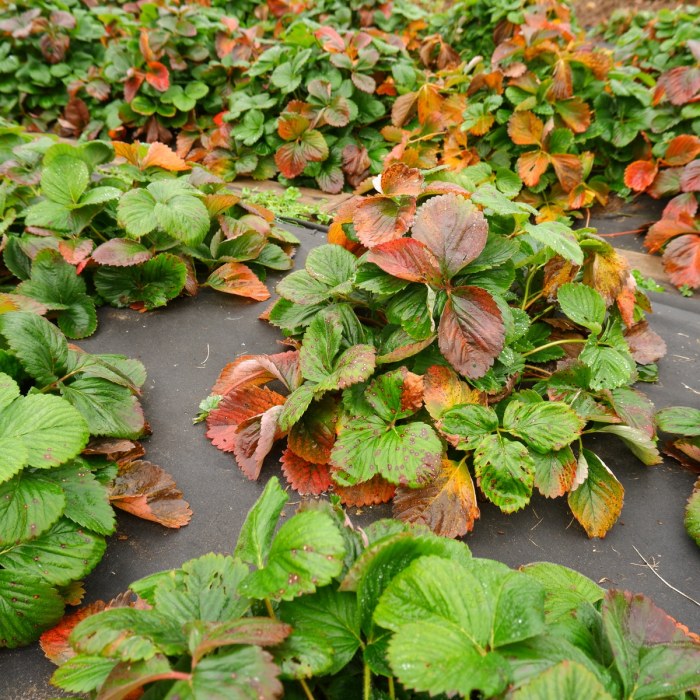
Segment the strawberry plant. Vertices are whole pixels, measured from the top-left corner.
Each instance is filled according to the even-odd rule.
[[[188,562],[179,569],[158,573],[131,584],[132,594],[79,611],[42,637],[42,648],[59,666],[51,681],[64,690],[100,697],[119,697],[144,690],[143,698],[160,697],[333,698],[338,697],[369,698],[469,697],[526,699],[543,697],[621,699],[645,698],[691,697],[700,683],[700,642],[644,596],[618,590],[606,591],[577,572],[555,564],[533,563],[515,571],[494,560],[474,558],[465,544],[439,538],[424,528],[394,521],[378,521],[364,531],[355,529],[341,510],[324,502],[309,502],[275,531],[288,496],[273,478],[247,517],[233,555],[208,554]]]
[[[0,647],[15,647],[29,643],[63,616],[65,604],[77,605],[84,594],[80,580],[90,572],[105,554],[106,538],[115,531],[114,506],[173,528],[188,524],[191,512],[171,478],[160,467],[138,459],[144,452],[136,440],[148,432],[138,394],[147,376],[140,362],[118,355],[92,355],[68,344],[63,334],[51,323],[35,313],[12,310],[11,300],[3,298],[0,304],[0,513],[2,524],[0,538]]]
[[[546,497],[566,496],[573,514],[591,536],[603,536],[616,521],[622,507],[624,489],[600,458],[582,445],[583,434],[600,433],[618,436],[646,465],[659,462],[650,401],[628,386],[638,378],[638,366],[649,366],[664,353],[663,342],[647,327],[643,313],[650,307],[619,254],[587,228],[575,232],[558,222],[529,224],[530,207],[510,201],[489,183],[470,194],[449,182],[425,179],[420,171],[398,164],[389,167],[376,184],[381,192],[344,204],[328,234],[333,243],[311,250],[304,269],[289,274],[276,288],[280,297],[264,316],[287,335],[293,350],[272,355],[244,356],[225,367],[211,393],[221,398],[207,416],[208,436],[218,448],[232,453],[247,478],[257,479],[275,440],[288,440],[281,464],[290,485],[303,494],[318,494],[333,487],[344,503],[359,506],[393,499],[395,517],[431,525],[438,533],[456,537],[470,531],[479,515],[475,488],[506,513],[526,507],[535,488]],[[264,386],[276,379],[287,393]]]
[[[6,239],[2,258],[10,275],[20,280],[14,292],[41,304],[71,339],[89,336],[96,328],[96,299],[114,305],[150,309],[163,305],[183,292],[194,294],[198,289],[197,266],[209,272],[202,284],[224,292],[260,300],[270,298],[262,279],[267,269],[289,270],[295,236],[275,226],[272,212],[244,201],[227,190],[222,181],[199,168],[195,171],[169,148],[158,142],[150,145],[92,142],[74,146],[47,141],[21,142],[9,148],[3,167],[8,179],[4,196]]]
[[[689,407],[667,407],[659,411],[654,418],[659,429],[664,432],[675,436],[675,440],[664,443],[664,452],[678,461],[685,467],[700,473],[700,410]],[[689,499],[685,515],[685,524],[687,532],[700,547],[700,481],[697,481]]]

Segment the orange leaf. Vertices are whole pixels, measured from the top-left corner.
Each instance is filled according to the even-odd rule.
[[[526,186],[532,187],[537,185],[542,175],[547,169],[549,165],[549,155],[541,150],[526,152],[518,158],[517,165],[518,173]]]
[[[700,136],[687,134],[677,136],[670,141],[667,147],[665,155],[663,159],[664,164],[671,166],[680,166],[685,165],[695,159],[700,153]]]
[[[182,493],[171,476],[160,467],[144,460],[119,464],[119,471],[109,495],[112,505],[143,519],[150,520],[170,528],[179,528],[188,524],[191,518],[192,512]]]
[[[291,391],[299,387],[302,381],[299,363],[299,353],[295,350],[269,355],[243,355],[225,366],[219,375],[211,392],[212,394],[225,395],[235,390],[266,384],[276,379],[280,381]]]
[[[438,115],[438,121],[444,99],[440,94],[438,86],[426,82],[418,91],[417,105],[418,113],[418,118],[421,124],[425,124],[433,115]]]
[[[565,59],[561,58],[556,61],[552,75],[553,81],[549,91],[549,97],[555,101],[567,99],[573,97],[573,77],[571,67]]]
[[[562,188],[565,192],[569,192],[582,181],[583,166],[579,156],[571,154],[551,154],[551,162]]]
[[[695,289],[700,287],[700,233],[681,235],[669,243],[664,251],[663,258],[664,267],[674,285],[678,287],[685,285]]]
[[[396,492],[393,504],[393,517],[412,523],[425,525],[438,535],[449,537],[459,537],[465,535],[473,529],[475,521],[480,517],[473,480],[466,466],[458,464],[448,459],[443,459],[442,468],[437,476],[428,486],[418,489],[399,487]]]
[[[343,504],[349,507],[360,507],[372,505],[376,505],[387,502],[393,497],[396,489],[394,485],[388,482],[378,475],[365,482],[348,487],[342,487],[338,485],[334,485],[334,490],[339,496]]]
[[[148,151],[141,164],[141,169],[143,170],[149,167],[159,167],[165,170],[176,172],[182,171],[190,169],[186,162],[170,148],[161,142],[154,142],[149,145]]]
[[[251,269],[242,263],[232,262],[225,264],[213,271],[205,283],[212,288],[225,293],[251,298],[257,301],[264,301],[270,298],[269,291]]]
[[[403,163],[395,163],[386,168],[383,172],[380,179],[381,183],[382,193],[387,196],[409,196],[416,197],[420,195],[424,186],[424,179],[422,174],[419,169],[409,167]]]
[[[584,133],[590,126],[592,118],[592,114],[589,106],[579,97],[572,98],[554,103],[555,109],[561,118],[570,129],[575,133]]]
[[[541,145],[544,128],[543,122],[535,115],[529,111],[523,111],[519,112],[514,112],[511,116],[508,123],[508,134],[514,144],[523,145]]]
[[[283,454],[281,459],[282,471],[290,486],[301,495],[319,495],[329,489],[333,485],[328,465],[309,462],[298,456],[288,448]]]
[[[613,248],[609,247],[601,251],[593,252],[587,259],[584,265],[584,271],[583,282],[597,290],[603,297],[607,306],[613,305],[618,295],[627,284],[631,275],[628,262],[624,257],[616,252]]]
[[[145,76],[146,81],[155,89],[161,92],[165,92],[169,88],[170,84],[169,72],[166,66],[159,62],[155,61],[147,62],[147,70]]]
[[[140,167],[140,148],[141,146],[139,142],[133,143],[126,143],[118,141],[113,141],[112,144],[114,148],[116,156],[125,158],[133,166]]]
[[[626,186],[637,192],[641,192],[647,189],[653,182],[658,171],[658,164],[652,160],[637,160],[627,166],[624,175],[624,181]]]
[[[460,379],[451,367],[443,365],[433,365],[427,369],[423,379],[423,398],[427,411],[437,421],[444,412],[457,405],[468,403],[486,404],[485,394],[471,387]]]
[[[401,127],[408,121],[409,117],[414,109],[418,98],[418,93],[414,92],[410,92],[400,96],[393,103],[391,115],[392,123],[394,127]]]
[[[664,212],[664,217],[650,227],[648,230],[644,240],[644,245],[650,253],[658,252],[671,239],[682,234],[689,234],[698,233],[698,229],[692,216],[685,212],[680,212],[674,218],[666,217]]]
[[[681,188],[683,192],[700,192],[700,158],[686,165],[683,169],[680,179]]]

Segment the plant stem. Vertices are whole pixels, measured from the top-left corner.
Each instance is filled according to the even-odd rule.
[[[264,602],[265,606],[269,616],[271,619],[275,620],[277,619],[271,603],[269,599],[265,597]]]
[[[523,307],[522,306],[523,310],[526,310],[542,297],[543,297],[544,293],[545,292],[540,292],[527,301]]]
[[[642,233],[649,228],[650,224],[634,229],[624,231],[609,233],[602,233],[596,234],[602,237],[617,237],[627,235]]]
[[[395,684],[393,676],[389,676],[388,681],[388,687],[390,700],[395,700]]]
[[[536,268],[529,272],[526,280],[522,303],[521,307],[523,310],[527,308],[527,304],[528,300],[529,292],[532,280],[536,271]]]
[[[314,700],[314,697],[305,679],[299,679],[299,682],[302,689],[307,699],[308,700]]]
[[[537,353],[548,348],[561,345],[568,344],[586,343],[588,339],[582,338],[567,338],[564,339],[553,341],[524,353],[523,352],[522,357],[526,357]]]
[[[370,700],[371,696],[371,670],[369,666],[365,663],[364,668],[363,696],[363,700]]]

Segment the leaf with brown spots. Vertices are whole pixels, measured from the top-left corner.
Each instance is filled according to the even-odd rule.
[[[421,489],[398,488],[394,497],[392,513],[394,517],[407,522],[425,525],[438,535],[449,537],[461,537],[471,531],[480,515],[473,480],[465,464],[460,464],[448,459],[443,459],[441,470],[433,481]]]
[[[327,464],[312,463],[300,457],[289,449],[286,449],[281,458],[282,471],[289,485],[301,495],[319,495],[329,489],[333,485],[330,470]]]
[[[172,477],[160,467],[144,460],[120,463],[118,475],[110,489],[109,496],[112,505],[143,519],[150,520],[170,528],[179,528],[188,524],[192,515],[192,511]]]
[[[548,498],[557,498],[569,492],[574,484],[577,471],[577,461],[570,447],[556,451],[552,451],[542,454],[536,452],[532,449],[529,453],[535,464],[535,485],[542,495]]]

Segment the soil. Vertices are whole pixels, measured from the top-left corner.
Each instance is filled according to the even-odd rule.
[[[663,0],[575,0],[572,4],[576,15],[583,26],[593,26],[609,18],[613,12],[622,8],[634,13],[644,10],[659,10],[665,8],[677,8],[686,3]]]

